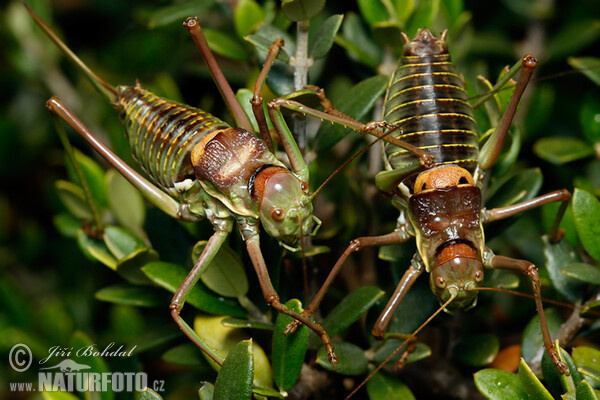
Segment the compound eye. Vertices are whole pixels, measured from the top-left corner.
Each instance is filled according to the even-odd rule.
[[[301,189],[305,195],[309,193],[309,185],[305,182],[301,182],[300,185]]]
[[[474,274],[474,278],[476,282],[481,282],[483,279],[483,272],[480,270],[479,270]]]
[[[435,280],[436,286],[443,289],[446,286],[446,282],[444,278],[442,277],[437,277]]]
[[[274,208],[271,213],[273,220],[277,221],[281,221],[283,220],[285,215],[284,211],[280,208]]]

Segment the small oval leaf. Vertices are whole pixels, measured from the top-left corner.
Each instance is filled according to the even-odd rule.
[[[283,12],[287,18],[293,21],[307,21],[315,15],[322,10],[325,4],[325,0],[283,0],[281,8]]]
[[[328,354],[324,346],[319,349],[316,361],[320,366],[329,371],[345,375],[349,375],[353,376],[357,375],[361,375],[367,372],[368,361],[365,356],[363,350],[359,347],[351,343],[345,342],[337,342],[335,345],[335,353],[338,357],[338,361],[336,364],[337,370],[329,363]]]
[[[499,350],[500,344],[498,337],[492,334],[480,334],[466,337],[454,348],[454,357],[461,362],[470,366],[479,367],[486,365],[492,362],[496,356]]]
[[[563,274],[569,277],[580,280],[584,282],[591,283],[596,285],[600,285],[600,269],[589,264],[583,263],[574,263],[567,266],[562,270]]]
[[[408,387],[408,386],[397,379],[383,372],[380,372],[376,374],[367,382],[366,387],[368,395],[370,400],[414,400],[415,397]]]
[[[158,288],[121,283],[109,286],[101,289],[95,293],[95,298],[99,300],[118,304],[135,306],[140,307],[154,307],[165,306],[169,301],[169,296],[163,291]]]
[[[250,400],[252,393],[252,387],[254,372],[254,364],[252,350],[252,340],[242,341],[231,350],[226,358],[216,379],[213,400]]]
[[[305,356],[308,346],[309,328],[304,325],[300,325],[295,332],[285,335],[286,326],[295,319],[287,315],[279,313],[275,324],[275,328],[273,332],[272,355],[273,376],[278,388],[283,391],[287,391],[291,389],[299,378]],[[286,303],[287,307],[299,313],[303,311],[299,300],[293,299]]]
[[[313,59],[319,59],[325,57],[333,45],[334,39],[341,25],[343,18],[343,14],[335,14],[326,19],[317,32],[316,38],[310,49],[310,54]]]
[[[535,375],[528,366],[522,358],[518,370],[518,375],[520,379],[524,389],[529,396],[530,399],[547,400],[553,400],[552,396]]]
[[[249,286],[247,276],[241,260],[238,254],[230,248],[227,244],[223,244],[200,277],[202,281],[205,285],[216,293],[226,297],[239,297],[243,296],[248,292]],[[207,241],[199,241],[194,247],[192,254],[192,259],[194,264],[206,246]]]
[[[484,369],[474,373],[474,378],[476,386],[482,395],[483,394],[487,399],[494,400],[520,400],[528,398],[519,378],[516,374],[504,371],[492,369]]]
[[[142,196],[136,188],[119,173],[116,170],[112,169],[107,172],[105,177],[109,207],[112,213],[120,225],[130,230],[140,237],[144,237],[143,229],[146,213],[146,207]]]
[[[225,298],[216,296],[209,291],[202,283],[198,282],[192,289],[186,298],[186,302],[201,310],[212,313],[240,317],[244,317],[247,313],[237,303]],[[142,268],[143,272],[155,283],[173,293],[178,289],[187,275],[188,271],[183,267],[175,264],[157,261],[148,264]]]
[[[573,212],[576,229],[580,238],[581,242],[585,249],[595,260],[600,261],[600,224],[597,223],[600,221],[600,201],[593,195],[583,190],[575,189],[572,202]]]
[[[551,163],[559,165],[591,156],[594,154],[594,148],[584,141],[580,139],[571,137],[546,137],[538,140],[534,146],[534,152],[541,158]]]

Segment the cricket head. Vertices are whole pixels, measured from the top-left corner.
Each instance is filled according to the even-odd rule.
[[[293,247],[303,236],[314,236],[321,222],[311,214],[313,210],[308,183],[302,181],[292,172],[282,167],[274,166],[267,166],[256,174],[252,186],[252,195],[259,198],[260,207],[259,211],[261,223],[268,233],[282,242],[284,246],[291,250],[299,250],[299,246]]]
[[[436,257],[439,261],[433,268],[430,273],[430,286],[432,291],[436,296],[441,304],[445,303],[450,297],[456,297],[447,307],[470,309],[476,305],[477,297],[477,291],[476,289],[483,280],[483,267],[482,262],[476,250],[467,243],[456,242],[448,244],[440,250]]]
[[[469,171],[454,165],[443,165],[422,172],[415,181],[414,193],[409,200],[409,217],[414,228],[419,253],[430,276],[430,287],[441,303],[445,303],[449,298],[454,297],[448,308],[470,308],[475,305],[477,297],[477,288],[483,279],[483,264],[484,236],[480,218],[481,212],[481,194]]]

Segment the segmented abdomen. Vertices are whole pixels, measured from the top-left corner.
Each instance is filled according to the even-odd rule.
[[[478,143],[477,128],[473,115],[473,109],[467,101],[467,96],[461,79],[456,72],[448,54],[431,56],[416,56],[402,57],[401,63],[391,80],[386,97],[384,109],[384,118],[388,123],[401,125],[402,131],[394,131],[392,135],[417,147],[434,156],[436,164],[453,163],[474,172],[477,164],[478,152]],[[399,147],[386,143],[385,150],[387,159],[392,168],[396,169],[419,163],[419,159],[413,154]]]
[[[194,146],[204,137],[213,131],[228,128],[227,124],[210,114],[198,109],[161,98],[142,88],[124,86],[119,88],[119,97],[117,101],[117,109],[125,127],[126,134],[135,157],[149,175],[153,177],[156,183],[166,188],[173,188],[175,183],[194,176],[194,172],[190,159],[190,155]]]

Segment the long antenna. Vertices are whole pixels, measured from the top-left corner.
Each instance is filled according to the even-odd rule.
[[[507,289],[488,287],[478,287],[470,290],[500,292],[528,298],[535,299],[535,296],[531,294]],[[576,306],[570,303],[562,301],[541,297],[542,302],[556,305],[575,310]],[[586,311],[591,315],[600,316],[600,312],[592,310]]]
[[[400,128],[396,126],[383,135],[378,137],[373,141],[368,144],[355,154],[344,162],[320,185],[310,197],[311,202],[316,196],[324,187],[327,184],[340,172],[350,163],[365,152],[375,144],[382,140],[396,130]]]
[[[54,32],[31,8],[24,0],[21,0],[23,4],[36,23],[46,34],[61,50],[91,81],[98,91],[112,103],[117,100],[117,90],[112,86],[108,84],[94,73],[81,59],[70,50],[67,46]]]
[[[400,345],[381,363],[377,367],[356,387],[353,390],[344,400],[348,400],[382,368],[386,363],[392,359],[395,354],[411,340],[434,318],[450,304],[457,296],[458,292],[455,291],[451,293],[450,298],[420,326]]]

